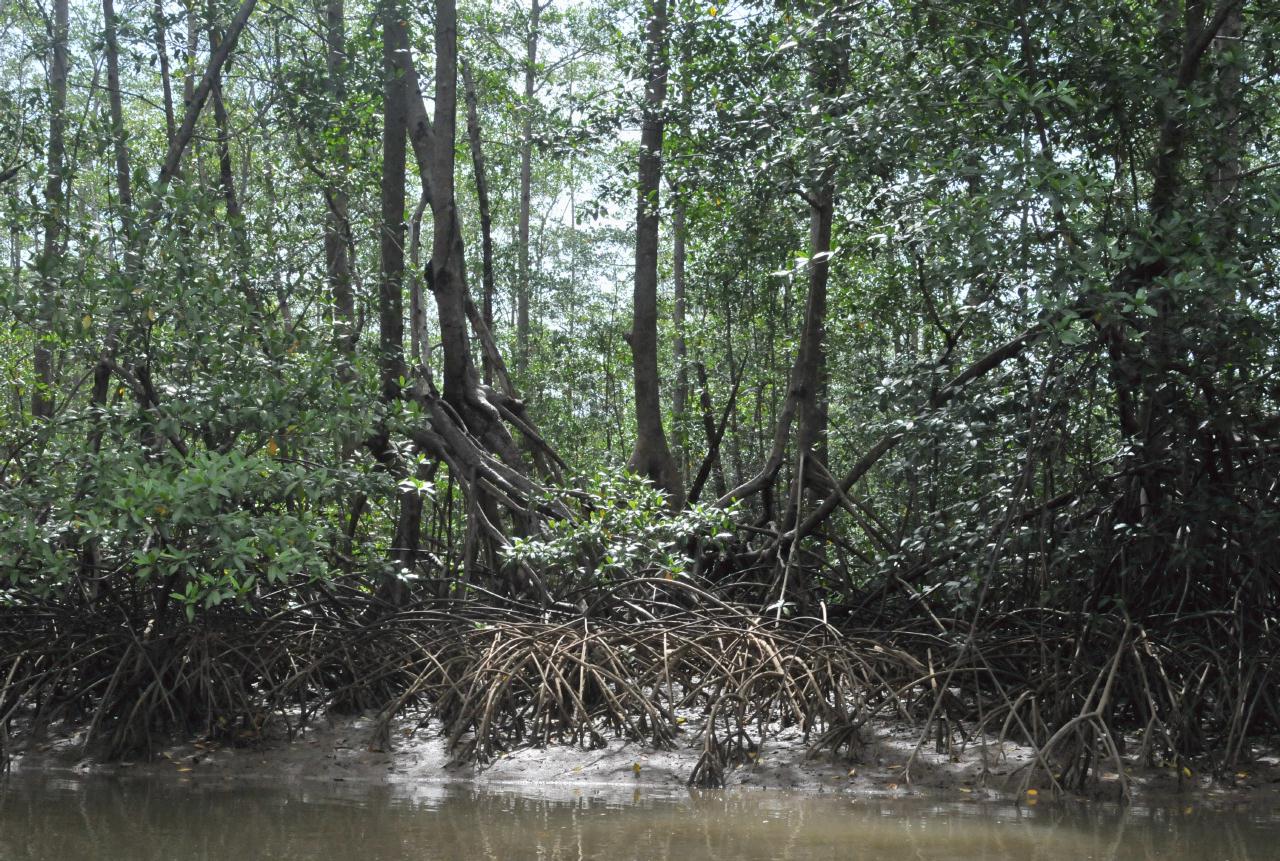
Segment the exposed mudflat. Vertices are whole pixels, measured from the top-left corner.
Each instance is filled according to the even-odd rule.
[[[388,738],[379,739],[375,715],[320,718],[296,738],[245,738],[235,745],[195,739],[169,745],[147,761],[100,762],[83,755],[80,732],[57,733],[12,755],[11,768],[16,772],[43,770],[159,776],[168,774],[180,781],[320,781],[391,785],[423,783],[466,783],[478,786],[598,786],[684,787],[701,753],[701,735],[692,723],[685,726],[673,749],[663,750],[615,739],[597,750],[567,745],[518,748],[486,764],[453,764],[437,725],[401,721],[392,724]],[[1036,805],[1056,797],[1044,772],[1031,773],[1032,751],[1020,745],[971,742],[940,754],[932,737],[920,746],[920,729],[904,725],[882,724],[864,731],[865,744],[852,759],[812,753],[799,730],[783,730],[763,743],[754,758],[725,772],[726,788],[792,790],[874,797],[924,796],[981,799],[1006,798]],[[1188,769],[1125,766],[1133,801],[1280,805],[1280,756],[1274,748],[1256,754],[1251,765],[1218,777]],[[1105,765],[1100,779],[1088,797],[1115,802],[1121,795],[1120,775]]]

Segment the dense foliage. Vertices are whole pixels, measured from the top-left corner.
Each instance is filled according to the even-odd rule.
[[[0,723],[43,701],[51,719],[90,710],[127,723],[138,709],[100,705],[122,681],[90,658],[57,680],[20,664],[52,626],[133,631],[127,650],[312,612],[358,626],[424,607],[483,605],[644,621],[678,608],[741,607],[777,623],[811,618],[895,640],[1024,735],[1053,747],[1063,726],[1103,753],[1113,727],[1141,729],[1147,753],[1247,755],[1245,738],[1280,728],[1273,673],[1280,669],[1280,244],[1280,8],[1270,0],[1027,2],[1023,0],[688,3],[355,0],[228,2],[13,0],[0,10],[0,212],[9,266],[0,283],[0,637]],[[644,375],[645,218],[658,222],[657,380]],[[156,726],[213,719],[184,679],[175,692]],[[648,391],[661,392],[662,453],[645,428]],[[163,674],[138,662],[133,683],[144,690]],[[661,183],[646,186],[646,156],[657,156]],[[365,703],[412,694],[390,683]],[[97,635],[65,641],[69,661]]]

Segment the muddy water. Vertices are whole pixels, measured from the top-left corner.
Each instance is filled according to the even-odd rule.
[[[73,779],[19,774],[0,780],[0,859],[182,859],[307,859],[311,861],[374,861],[380,859],[626,861],[667,861],[783,859],[1054,861],[1071,859],[1246,861],[1280,858],[1280,810],[1211,810],[1193,805],[1130,810],[1041,803],[1030,808],[1009,803],[938,802],[769,793],[669,793],[636,788],[572,789],[525,787],[518,791],[478,791],[461,785],[369,786],[318,783],[272,786],[193,781],[97,778]]]

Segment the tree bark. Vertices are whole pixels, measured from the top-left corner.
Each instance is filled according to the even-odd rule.
[[[116,16],[113,0],[102,0],[104,20],[104,40],[107,70],[109,111],[115,167],[117,192],[117,212],[121,222],[127,255],[134,233],[130,168],[120,89],[119,62]]]
[[[354,358],[357,335],[355,328],[355,301],[350,254],[352,239],[350,224],[348,194],[343,178],[350,158],[345,134],[339,133],[332,144],[324,192],[326,207],[324,238],[326,273],[333,310],[334,342],[343,364],[339,373],[350,379],[354,373],[351,363]],[[326,53],[326,87],[330,105],[330,124],[336,124],[341,116],[347,99],[345,76],[347,64],[345,29],[345,10],[343,0],[328,0],[321,9]]]
[[[379,13],[382,28],[384,117],[382,143],[379,307],[379,358],[380,398],[387,405],[400,399],[407,372],[403,350],[403,294],[405,270],[405,181],[408,101],[406,83],[396,55],[402,44],[404,10],[398,0],[380,0]],[[410,572],[416,563],[420,533],[422,499],[415,489],[398,491],[399,510],[391,554],[400,572]],[[382,596],[398,607],[407,600],[408,592],[403,579],[393,578],[386,581]],[[388,446],[387,433],[384,427],[377,445]]]
[[[673,216],[673,280],[674,300],[672,321],[674,329],[673,356],[676,366],[676,379],[674,388],[672,408],[672,421],[674,441],[682,480],[688,476],[689,468],[687,417],[690,391],[685,327],[687,303],[685,269],[687,252],[686,243],[687,221],[686,204],[682,194],[677,190]]]
[[[166,124],[166,141],[171,144],[176,134],[176,126],[169,59],[167,44],[167,30],[163,5],[164,0],[155,0],[152,17],[155,30],[155,42],[158,62],[161,75],[162,90]]]
[[[686,273],[688,228],[687,219],[687,189],[680,183],[673,181],[674,208],[672,225],[673,237],[673,288],[674,294],[673,317],[674,336],[673,351],[676,368],[676,380],[673,395],[672,422],[675,448],[682,479],[689,479],[691,461],[689,447],[688,417],[690,394],[689,372],[685,329],[687,309]],[[692,84],[691,77],[693,28],[695,24],[690,20],[683,31],[680,44],[680,103],[682,119],[687,133],[690,112],[692,108]],[[719,487],[718,496],[724,493],[723,469],[718,472]],[[710,434],[707,438],[710,447]]]
[[[531,443],[531,453],[540,448],[553,462],[562,466],[557,455],[549,449],[525,414],[523,405],[485,321],[468,294],[465,265],[465,250],[459,224],[455,216],[446,226],[435,225],[435,230],[447,229],[451,231],[450,273],[445,285],[460,294],[465,318],[475,334],[501,394],[478,384],[478,375],[471,360],[469,342],[451,347],[444,337],[446,358],[450,350],[463,348],[467,367],[461,370],[466,384],[460,387],[463,397],[452,404],[469,428],[488,450],[513,467],[520,462],[519,453],[502,422],[503,417],[516,425]],[[436,196],[433,189],[444,182],[436,176],[444,169],[435,156],[439,145],[437,135],[425,108],[406,32],[401,32],[402,42],[397,54],[407,91],[409,136],[425,194],[434,209]],[[441,282],[437,280],[433,261],[431,272],[432,289],[436,293],[438,314],[447,312],[439,306]],[[534,453],[535,462],[542,460],[541,455]],[[451,160],[447,166],[451,173],[453,165]]]
[[[436,60],[434,138],[431,202],[434,228],[431,265],[433,291],[436,297],[443,345],[443,396],[466,417],[468,403],[478,382],[471,356],[465,309],[465,289],[464,260],[455,251],[454,235],[458,230],[454,190],[457,79],[456,16],[456,0],[436,0],[437,15],[435,33]]]
[[[379,308],[379,354],[378,359],[381,397],[386,403],[398,399],[405,370],[403,351],[403,295],[405,232],[405,172],[406,164],[407,102],[404,79],[398,68],[395,54],[402,13],[398,0],[381,0],[380,13],[383,31],[383,80],[384,114],[382,145]]]
[[[221,71],[214,80],[211,95],[214,116],[219,169],[219,182],[223,195],[226,211],[226,217],[236,241],[243,247],[243,216],[235,181],[233,165],[231,154],[229,117],[223,100],[222,77]],[[215,51],[222,40],[216,26],[211,19],[209,31],[210,51]],[[214,10],[210,9],[211,17]]]
[[[636,421],[636,441],[628,466],[631,471],[650,480],[668,495],[669,504],[674,508],[684,507],[684,490],[679,470],[669,448],[662,423],[657,344],[657,302],[660,211],[659,206],[664,125],[663,110],[667,84],[667,0],[651,0],[646,31],[646,87],[639,157],[633,319],[629,340],[633,356]]]
[[[197,84],[195,74],[195,59],[198,55],[199,47],[199,22],[196,7],[196,0],[184,0],[186,12],[186,65],[183,84],[185,114],[196,101]],[[207,185],[203,155],[198,147],[192,147],[191,155],[196,165],[196,175],[199,181],[199,188],[204,189]]]
[[[476,88],[469,64],[464,60],[461,67],[467,104],[467,122],[469,142],[475,178],[481,230],[482,267],[481,272],[483,289],[482,304],[482,319],[491,334],[494,330],[493,303],[494,289],[492,225],[486,168],[482,145]],[[493,382],[493,364],[486,353],[483,366],[485,383],[490,386]]]
[[[54,380],[53,354],[50,344],[59,288],[57,273],[62,243],[62,225],[65,214],[65,120],[68,68],[67,47],[69,20],[68,0],[54,0],[49,69],[50,101],[49,136],[47,150],[47,175],[44,192],[43,247],[37,264],[41,279],[40,294],[37,305],[36,343],[33,360],[36,383],[32,396],[31,409],[33,416],[40,418],[52,417]]]
[[[529,357],[530,312],[530,232],[533,113],[540,16],[551,2],[542,3],[537,0],[530,0],[529,28],[526,37],[526,61],[524,71],[524,96],[520,150],[519,206],[517,248],[517,327],[516,368],[518,375],[522,380],[527,370]]]
[[[825,470],[815,468],[826,464],[827,406],[825,402],[825,325],[832,223],[834,210],[834,189],[831,181],[832,171],[827,168],[811,193],[809,283],[793,389],[798,408],[796,442],[797,465],[789,498],[792,508],[785,520],[787,529],[794,523],[804,496],[816,497],[824,485]],[[802,484],[807,494],[797,491]]]

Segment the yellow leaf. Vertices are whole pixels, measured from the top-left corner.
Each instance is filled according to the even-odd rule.
[[[85,314],[81,319],[81,323],[82,329],[86,330],[90,328],[92,324],[92,318],[90,314]]]
[[[188,767],[181,767],[176,770],[180,773],[192,772],[192,768]]]
[[[1182,769],[1182,773],[1184,777],[1188,778],[1192,778],[1192,770],[1188,767],[1184,766]]]
[[[1026,790],[1026,794],[1030,797],[1038,796],[1038,790],[1033,788]]]
[[[148,308],[146,312],[146,317],[149,322],[155,322],[156,318],[156,314],[153,308]]]
[[[714,17],[718,14],[718,10],[716,6],[713,5],[708,8],[708,14],[713,17]]]

